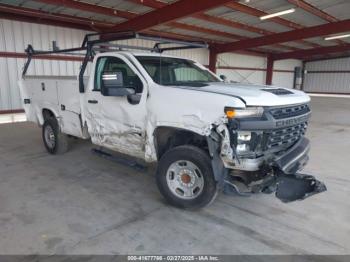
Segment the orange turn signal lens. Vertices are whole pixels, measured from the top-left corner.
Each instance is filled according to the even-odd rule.
[[[227,117],[230,119],[234,118],[235,114],[235,111],[232,109],[228,110],[225,111]]]

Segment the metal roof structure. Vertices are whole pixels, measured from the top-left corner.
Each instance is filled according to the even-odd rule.
[[[350,33],[350,0],[344,0],[214,0],[97,0],[0,0],[0,18],[75,28],[91,31],[102,32],[113,32],[131,30],[161,37],[169,37],[180,40],[206,41],[210,46],[211,58],[215,60],[217,54],[224,52],[239,52],[267,57],[272,60],[294,58],[304,60],[322,59],[350,55],[350,38],[327,41],[323,38],[332,35]],[[294,13],[262,21],[259,17],[291,8],[297,9]]]

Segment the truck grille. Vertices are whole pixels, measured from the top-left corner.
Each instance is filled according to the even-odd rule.
[[[292,107],[276,108],[270,109],[270,112],[275,119],[281,119],[286,118],[293,117],[305,114],[311,111],[308,105],[309,104],[301,104],[303,105],[291,106]]]
[[[305,134],[307,127],[307,122],[305,122],[294,126],[278,129],[273,130],[269,132],[266,132],[265,135],[267,136],[265,149],[267,150],[272,149],[277,149],[287,148],[292,145],[301,138]]]

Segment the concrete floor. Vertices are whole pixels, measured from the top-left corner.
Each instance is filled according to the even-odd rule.
[[[98,157],[90,153],[91,144],[83,141],[75,141],[69,153],[61,156],[52,156],[47,154],[42,143],[40,129],[29,123],[4,124],[0,126],[0,254],[191,254],[350,254],[350,174],[349,170],[350,158],[350,98],[326,98],[312,97],[313,117],[307,136],[312,140],[311,160],[306,170],[326,183],[328,191],[303,201],[289,204],[284,204],[270,195],[257,195],[249,197],[236,197],[220,195],[210,207],[196,212],[179,210],[166,205],[157,190],[152,172],[143,173]]]

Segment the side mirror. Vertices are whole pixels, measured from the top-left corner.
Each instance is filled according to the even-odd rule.
[[[131,88],[126,88],[125,86],[122,72],[117,71],[115,72],[105,72],[101,77],[101,91],[102,95],[107,96],[126,96],[131,94],[135,94],[135,90]]]
[[[227,79],[226,75],[220,75],[220,79],[224,81],[228,80]]]

